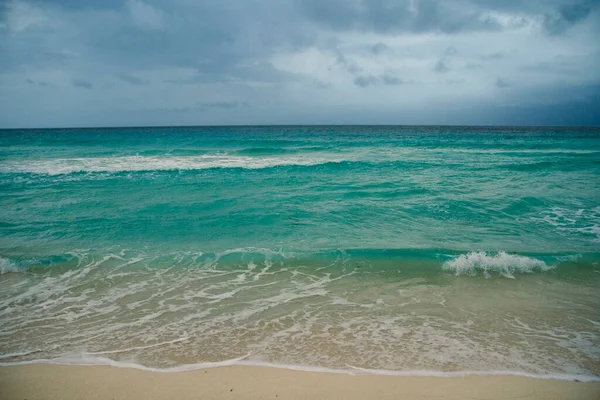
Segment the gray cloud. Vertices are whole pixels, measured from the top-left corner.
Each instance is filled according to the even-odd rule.
[[[31,3],[41,5],[53,5],[61,8],[67,10],[104,9],[112,9],[120,7],[124,4],[126,0],[104,0],[100,1],[96,0],[33,0],[29,2]]]
[[[511,84],[506,80],[501,78],[497,78],[495,82],[495,85],[500,88],[507,88],[511,86]]]
[[[484,66],[480,63],[469,62],[464,65],[464,69],[467,70],[480,70],[484,69]]]
[[[306,16],[321,26],[335,30],[353,30],[386,33],[415,32],[438,32],[450,34],[472,31],[497,31],[522,28],[530,23],[528,19],[542,19],[544,31],[552,35],[564,33],[567,29],[584,20],[598,4],[598,0],[589,0],[574,4],[566,4],[559,0],[549,0],[542,2],[482,0],[466,0],[462,1],[452,0],[422,0],[418,1],[404,0],[336,0],[332,1],[310,0],[297,0],[298,6]],[[510,12],[514,14],[510,21],[499,17],[493,12]]]
[[[364,88],[372,85],[376,85],[379,81],[379,79],[374,76],[370,75],[361,75],[357,77],[354,80],[355,85],[359,86]]]
[[[208,108],[227,109],[231,109],[243,107],[249,107],[250,105],[249,103],[244,101],[245,102],[232,101],[234,102],[216,102],[204,103],[199,105],[199,108]]]
[[[90,89],[92,88],[92,83],[84,79],[78,78],[73,78],[71,82],[73,86],[81,88]]]
[[[318,79],[313,79],[313,85],[318,88],[321,89],[327,89],[332,87],[333,86],[331,83],[331,82],[322,81]]]
[[[2,22],[6,21],[7,16],[9,9],[9,2],[4,0],[0,2],[0,22]]]
[[[449,85],[457,85],[465,83],[467,81],[464,79],[447,79],[443,82]]]
[[[381,84],[391,86],[397,86],[402,85],[407,83],[407,82],[389,73],[385,73],[380,76],[368,75],[360,75],[354,79],[354,84],[360,87],[364,88],[369,86],[373,86]]]
[[[346,57],[342,52],[337,49],[333,49],[334,53],[336,57],[336,63],[348,72],[352,74],[357,74],[362,72],[363,70],[358,64],[355,60]]]
[[[451,70],[450,66],[449,66],[447,61],[442,59],[443,60],[439,60],[435,63],[433,68],[435,72],[439,73],[443,73],[447,72]]]
[[[406,83],[405,81],[393,75],[389,74],[384,74],[381,79],[384,84],[394,86],[401,85]]]
[[[370,46],[370,50],[372,54],[377,55],[383,54],[389,51],[390,51],[390,47],[380,42]]]
[[[289,82],[301,79],[300,75],[276,69],[271,63],[265,62],[262,62],[250,65],[223,65],[210,63],[198,65],[194,70],[194,75],[181,79],[165,80],[165,82],[176,84],[189,85],[193,85],[219,82],[220,83],[250,82],[271,83]]]
[[[572,76],[580,72],[580,67],[578,63],[574,63],[567,60],[555,60],[551,61],[540,62],[533,64],[528,64],[521,67],[521,70],[526,71],[537,73],[542,73],[563,75]]]
[[[245,101],[219,101],[217,102],[212,102],[198,103],[192,106],[178,107],[143,108],[143,111],[150,113],[166,113],[170,114],[177,113],[200,113],[207,110],[221,110],[225,111],[234,109],[250,107],[250,103]]]
[[[451,47],[447,47],[444,51],[444,54],[447,56],[452,56],[458,54],[458,50],[453,46],[449,46]]]
[[[599,2],[592,0],[584,2],[575,4],[564,4],[559,6],[554,12],[545,15],[543,23],[543,26],[546,32],[552,35],[556,35],[561,34],[571,27],[587,18],[590,14],[594,6]]]
[[[332,1],[310,0],[296,1],[304,14],[317,23],[330,29],[339,30],[353,30],[389,33],[394,32],[437,32],[452,33],[471,30],[496,30],[501,28],[500,23],[487,16],[472,7],[447,7],[445,2],[433,0],[423,0],[416,2],[405,0],[396,1],[388,0],[336,0]]]
[[[118,77],[122,80],[131,84],[136,85],[147,85],[149,82],[146,80],[140,78],[133,75],[125,74],[119,74]]]
[[[490,61],[497,60],[501,59],[505,57],[505,54],[502,52],[494,52],[494,53],[482,55],[481,58],[483,60]]]
[[[502,0],[233,0],[225,2],[214,0],[16,0],[0,2],[0,120],[7,124],[82,124],[75,116],[97,114],[99,123],[134,124],[180,122],[170,115],[185,112],[188,123],[229,123],[313,121],[344,121],[378,112],[378,121],[398,117],[397,109],[413,110],[406,115],[419,115],[419,106],[431,110],[449,103],[470,107],[473,98],[493,110],[499,101],[530,106],[539,101],[532,93],[561,84],[565,88],[595,87],[599,82],[600,54],[600,14],[597,0],[546,0],[542,1]],[[94,89],[92,103],[83,104],[74,88]],[[60,110],[41,98],[40,94],[62,98]],[[121,104],[133,104],[141,113],[118,111]],[[32,110],[29,115],[19,112],[26,106]],[[460,92],[449,87],[460,83]],[[156,110],[151,119],[145,110]],[[369,87],[357,98],[356,91]],[[510,86],[511,90],[493,90]],[[392,89],[403,84],[402,90]]]
[[[31,85],[34,85],[44,87],[48,86],[48,83],[43,81],[33,80],[28,78],[24,81],[27,83]]]

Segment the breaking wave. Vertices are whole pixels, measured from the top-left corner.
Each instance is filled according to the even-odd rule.
[[[4,258],[0,257],[0,274],[3,274],[13,272],[19,272],[19,270],[18,266],[9,260]]]
[[[467,254],[463,254],[451,260],[447,261],[443,264],[443,269],[449,271],[456,273],[456,275],[475,275],[481,271],[486,277],[494,274],[498,274],[510,278],[514,278],[514,274],[519,273],[530,273],[536,270],[542,271],[546,271],[553,268],[541,260],[534,258],[508,253],[501,251],[494,255],[482,251],[480,252],[471,252]]]
[[[173,170],[195,170],[219,168],[233,168],[256,169],[293,165],[308,166],[344,161],[343,159],[332,157],[289,156],[283,157],[254,157],[238,155],[201,155],[197,156],[134,156],[60,159],[44,160],[29,160],[9,163],[5,163],[0,166],[0,173],[33,173],[53,175],[58,175],[85,172],[164,171]]]

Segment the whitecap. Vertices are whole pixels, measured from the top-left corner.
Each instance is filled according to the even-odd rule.
[[[257,157],[226,155],[202,155],[200,156],[132,156],[110,157],[70,158],[45,160],[22,160],[4,163],[0,167],[0,173],[33,173],[53,175],[58,175],[82,172],[106,172],[147,171],[195,170],[218,168],[232,168],[259,169],[280,166],[298,165],[305,166],[317,165],[332,162],[340,162],[345,160],[335,157],[292,156],[278,157]]]
[[[443,264],[443,269],[449,271],[453,272],[457,275],[475,275],[481,271],[485,276],[489,276],[493,273],[499,274],[508,278],[514,278],[514,273],[530,273],[536,270],[545,271],[553,268],[547,265],[544,261],[534,258],[515,254],[511,254],[501,251],[493,255],[481,251],[479,252],[471,252],[467,254],[463,254],[451,260],[447,261]]]
[[[19,272],[20,270],[16,264],[7,259],[0,257],[0,274],[8,273],[13,272]]]

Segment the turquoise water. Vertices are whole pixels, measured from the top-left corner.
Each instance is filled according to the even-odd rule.
[[[46,359],[128,362],[159,368],[236,359],[252,362],[401,371],[510,371],[521,373],[600,377],[600,130],[579,128],[349,127],[258,127],[136,128],[0,131],[0,361],[23,362]]]

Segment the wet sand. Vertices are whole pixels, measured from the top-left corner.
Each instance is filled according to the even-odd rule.
[[[77,399],[146,399],[150,400],[167,399],[183,400],[190,399],[376,399],[437,399],[452,400],[475,399],[546,399],[595,400],[600,399],[600,382],[589,383],[510,376],[472,376],[461,378],[425,377],[407,377],[376,375],[348,375],[344,374],[298,371],[265,367],[233,366],[183,372],[165,373],[104,366],[82,366],[35,364],[0,367],[0,398],[4,400]]]

